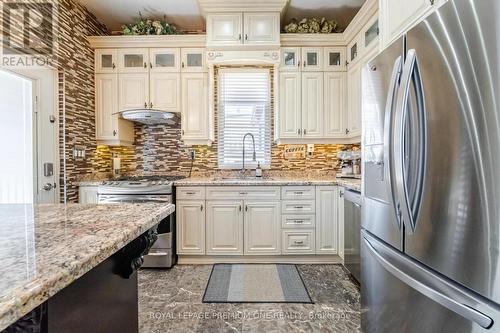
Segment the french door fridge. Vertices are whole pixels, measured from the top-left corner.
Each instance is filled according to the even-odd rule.
[[[387,48],[363,68],[363,132],[364,194],[362,216],[362,327],[365,332],[500,332],[500,70],[500,0],[451,0]]]

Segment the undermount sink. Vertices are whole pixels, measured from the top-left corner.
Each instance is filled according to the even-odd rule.
[[[264,181],[273,180],[273,178],[269,177],[262,177],[248,176],[242,177],[244,176],[236,177],[238,176],[233,177],[229,176],[223,177],[225,176],[221,177],[214,177],[213,180],[216,181]]]

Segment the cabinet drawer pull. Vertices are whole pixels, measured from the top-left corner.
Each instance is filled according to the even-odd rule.
[[[240,204],[239,206],[239,210],[241,213],[242,209],[242,206]]]
[[[186,192],[187,195],[194,195],[197,193],[195,192]]]
[[[304,241],[294,241],[294,245],[295,244],[301,245],[304,244]]]
[[[295,209],[302,209],[305,207],[301,206],[294,206]]]
[[[294,220],[294,222],[300,224],[304,223],[304,220]]]
[[[200,210],[203,211],[203,203],[200,207]]]
[[[248,193],[246,192],[239,192],[240,195],[245,195]]]
[[[299,195],[303,194],[303,192],[301,191],[295,191],[294,194]]]
[[[248,205],[245,205],[245,211],[248,212]]]

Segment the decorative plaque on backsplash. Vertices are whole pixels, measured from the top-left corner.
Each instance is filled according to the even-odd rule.
[[[285,145],[284,154],[284,158],[287,160],[292,160],[305,159],[306,155],[306,145]]]

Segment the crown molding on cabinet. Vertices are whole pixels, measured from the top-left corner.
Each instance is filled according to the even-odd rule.
[[[281,47],[288,46],[288,47],[295,46],[346,46],[346,42],[343,33],[323,34],[309,34],[287,33],[283,33],[280,35]]]
[[[378,10],[379,6],[379,0],[367,0],[358,12],[342,34],[346,44],[350,43],[356,36],[363,27],[365,23],[369,21],[372,16],[375,15]]]
[[[216,12],[220,13],[227,12],[282,12],[289,0],[218,0],[197,0],[203,13],[211,13]]]
[[[95,49],[108,48],[150,48],[173,47],[177,48],[180,47],[205,47],[206,43],[206,36],[201,34],[192,35],[188,34],[182,35],[162,35],[132,36],[91,36],[87,37],[91,47]]]

